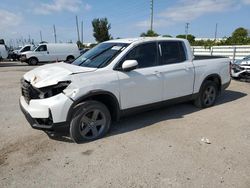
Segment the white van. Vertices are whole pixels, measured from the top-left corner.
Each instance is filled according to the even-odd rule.
[[[8,56],[8,51],[5,45],[4,44],[0,44],[0,61],[2,59],[6,59]]]
[[[21,57],[20,58],[21,62],[25,62],[29,64],[30,65],[35,65],[40,62],[46,62],[65,61],[70,61],[74,59],[80,55],[80,52],[78,48],[77,44],[69,43],[42,43],[44,44],[40,44],[34,51],[30,51],[21,53]]]

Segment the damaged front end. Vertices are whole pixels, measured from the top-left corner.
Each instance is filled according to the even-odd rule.
[[[240,64],[234,63],[233,65],[232,63],[231,70],[231,74],[233,78],[244,79],[250,79],[250,65],[248,64]]]
[[[22,95],[25,99],[25,100],[29,105],[30,100],[35,99],[45,99],[56,95],[62,93],[64,89],[66,89],[71,82],[72,81],[62,81],[57,83],[57,84],[40,88],[38,88],[34,87],[31,83],[22,78],[21,81],[21,89]]]
[[[20,107],[26,118],[29,123],[33,128],[41,130],[60,131],[68,130],[68,125],[69,125],[67,121],[64,113],[58,113],[58,109],[63,109],[68,110],[72,104],[72,100],[63,94],[63,91],[70,85],[71,81],[60,81],[56,84],[44,87],[38,88],[28,81],[23,78],[21,80],[21,91],[22,95],[19,102],[20,103]]]

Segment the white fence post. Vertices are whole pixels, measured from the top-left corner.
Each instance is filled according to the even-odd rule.
[[[233,63],[235,61],[236,51],[236,47],[234,47],[233,50]]]

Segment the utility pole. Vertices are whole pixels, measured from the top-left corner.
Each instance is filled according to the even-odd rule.
[[[185,30],[186,35],[186,39],[187,39],[188,33],[188,31],[190,23],[186,23]]]
[[[216,23],[215,32],[215,42],[217,38],[217,35],[218,23]]]
[[[154,0],[151,0],[151,20],[150,29],[152,32],[153,28],[153,20],[154,6]]]
[[[80,41],[79,29],[78,22],[78,17],[76,15],[76,23],[77,33],[78,41]]]
[[[42,31],[40,29],[40,37],[41,43],[43,41],[42,38]]]
[[[54,36],[55,42],[56,44],[57,42],[56,30],[55,25],[53,25],[54,32]]]
[[[24,40],[22,35],[21,38],[22,46],[24,46]]]
[[[81,41],[83,44],[83,21],[81,21]]]

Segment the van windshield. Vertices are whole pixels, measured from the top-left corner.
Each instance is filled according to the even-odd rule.
[[[101,68],[107,66],[111,61],[112,60],[125,49],[128,45],[127,43],[102,43],[98,45],[80,56],[71,63],[74,65],[76,65],[86,67]]]

